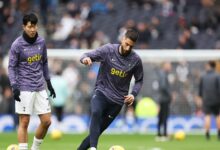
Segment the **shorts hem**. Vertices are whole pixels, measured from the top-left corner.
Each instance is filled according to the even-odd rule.
[[[40,115],[50,113],[52,112],[50,111],[46,112],[35,113],[36,115]]]

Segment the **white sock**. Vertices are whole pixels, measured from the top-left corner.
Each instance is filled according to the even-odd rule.
[[[19,145],[19,150],[28,150],[28,143],[19,143],[19,144],[18,147]]]
[[[39,148],[41,144],[43,141],[43,139],[37,139],[34,135],[33,143],[31,149],[32,150],[39,150]]]
[[[98,150],[94,147],[91,147],[90,150]]]

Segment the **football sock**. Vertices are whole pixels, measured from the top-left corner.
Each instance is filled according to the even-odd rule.
[[[19,150],[28,150],[28,143],[19,143],[18,148],[19,146]]]
[[[90,150],[98,150],[94,147],[91,147]]]
[[[39,148],[41,144],[43,141],[43,139],[37,139],[34,135],[33,143],[31,149],[32,150],[39,150]]]
[[[90,146],[90,142],[89,144],[90,138],[90,136],[87,136],[80,145],[77,150],[84,150],[89,148]]]
[[[209,131],[206,131],[206,139],[209,140],[210,140],[210,135]]]

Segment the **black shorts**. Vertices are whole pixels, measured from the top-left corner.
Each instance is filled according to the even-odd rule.
[[[216,104],[218,105],[213,105],[209,106],[207,105],[203,106],[203,110],[205,114],[212,114],[216,116],[220,114],[220,104]]]

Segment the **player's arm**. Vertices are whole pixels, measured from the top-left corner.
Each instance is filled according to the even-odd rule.
[[[144,74],[143,71],[143,67],[141,59],[140,58],[139,62],[136,67],[134,73],[135,83],[133,88],[131,94],[135,96],[133,97],[136,97],[140,91],[142,87],[143,83],[143,78]]]
[[[81,56],[80,61],[82,64],[88,65],[92,65],[92,62],[103,62],[105,60],[108,49],[108,44],[105,45],[97,49],[90,52],[86,53]]]
[[[16,101],[21,101],[19,97],[20,96],[20,92],[19,87],[17,83],[17,76],[16,76],[19,63],[19,49],[17,45],[14,44],[13,43],[9,52],[9,64],[8,66],[9,78],[11,86],[12,86],[13,96]]]
[[[47,49],[45,44],[44,43],[43,54],[42,58],[43,66],[43,74],[46,81],[49,80],[50,80],[49,71],[48,64]]]
[[[43,74],[47,84],[48,89],[50,92],[50,97],[51,95],[54,99],[56,96],[56,94],[54,89],[51,83],[49,73],[48,63],[47,50],[46,46],[44,43],[43,55],[42,60],[43,58],[42,62],[43,60]]]
[[[132,105],[136,96],[137,96],[140,91],[143,84],[143,75],[144,75],[143,71],[143,67],[141,59],[140,59],[135,68],[134,73],[135,83],[133,88],[131,94],[125,96],[124,99],[125,97],[124,103],[128,104],[128,106]]]
[[[202,94],[203,84],[203,79],[201,77],[199,84],[199,90],[198,94],[201,99],[203,94],[203,92]]]
[[[159,85],[160,90],[165,94],[170,97],[171,97],[171,95],[170,88],[168,88],[167,83],[167,78],[165,74],[160,74]]]
[[[19,63],[19,50],[18,46],[13,44],[11,47],[10,51],[9,52],[9,63],[8,67],[9,77],[10,82],[12,86],[14,85],[18,86],[17,83],[17,76],[16,76]]]

